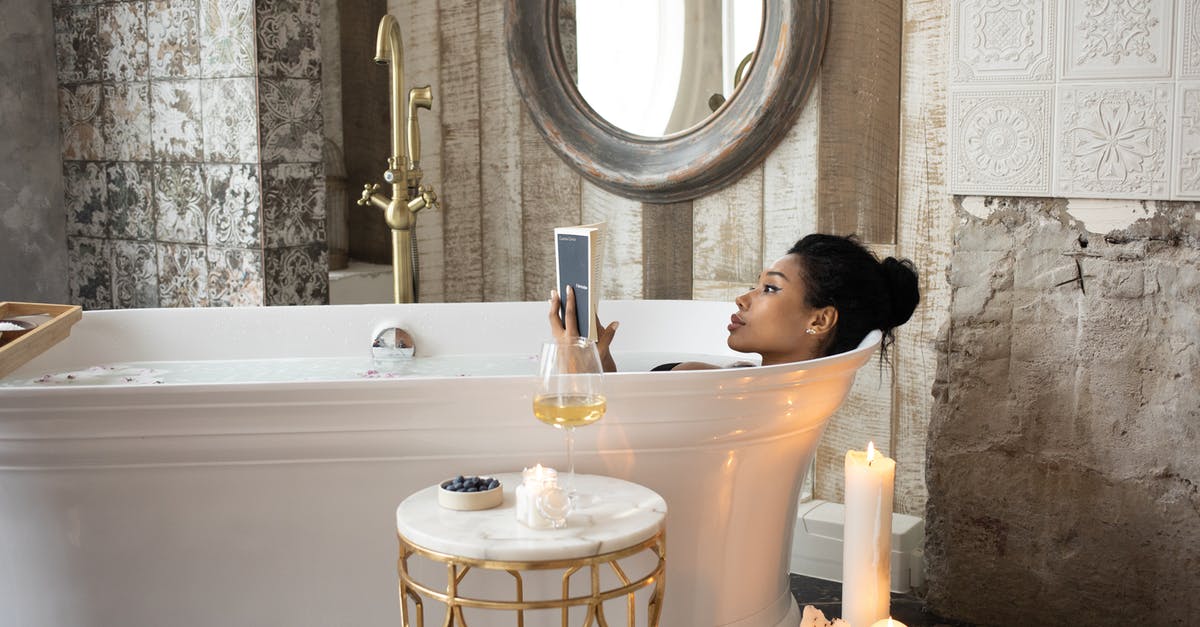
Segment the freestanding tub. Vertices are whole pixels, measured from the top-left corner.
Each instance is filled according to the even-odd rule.
[[[288,626],[391,626],[400,623],[396,595],[394,508],[404,497],[447,476],[517,470],[538,462],[562,466],[565,451],[561,433],[537,422],[530,412],[534,375],[370,378],[367,372],[348,372],[342,380],[215,383],[132,382],[113,385],[34,384],[0,387],[0,624],[28,627]],[[879,339],[874,333],[857,351],[794,365],[669,373],[623,372],[605,378],[610,411],[600,423],[577,431],[577,470],[631,479],[657,490],[668,501],[668,569],[664,624],[674,627],[796,625],[800,616],[788,590],[787,572],[798,488],[827,419],[843,401],[858,368],[870,360]],[[8,384],[100,364],[131,361],[365,357],[376,328],[395,323],[413,332],[419,355],[533,355],[547,335],[544,302],[86,312],[68,339],[0,382]],[[624,321],[613,351],[622,367],[647,367],[648,353],[734,355],[724,345],[730,303],[638,301],[604,303],[604,317]]]

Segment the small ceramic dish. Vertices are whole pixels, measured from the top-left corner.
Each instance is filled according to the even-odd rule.
[[[0,320],[0,345],[4,345],[16,340],[16,339],[34,329],[37,325],[28,321],[11,319]]]
[[[445,480],[439,484],[438,493],[438,503],[443,507],[454,510],[467,511],[489,509],[500,505],[503,500],[503,486],[497,481],[490,477],[477,477],[477,479],[494,481],[495,487],[474,492],[460,491],[448,489],[457,479],[463,479],[462,476]]]

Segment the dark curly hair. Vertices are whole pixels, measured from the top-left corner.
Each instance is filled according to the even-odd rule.
[[[801,276],[807,291],[807,305],[816,308],[833,306],[839,314],[826,354],[834,354],[854,349],[871,330],[878,329],[883,332],[881,356],[894,340],[892,331],[911,317],[919,301],[918,276],[911,260],[889,257],[881,261],[852,235],[846,237],[812,233],[797,241],[788,252],[799,257]]]

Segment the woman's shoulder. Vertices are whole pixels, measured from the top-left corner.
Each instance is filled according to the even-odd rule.
[[[721,369],[723,367],[703,362],[693,362],[674,362],[662,364],[653,368],[652,371],[673,371],[696,370]],[[751,362],[737,362],[727,367],[748,367],[757,365]]]

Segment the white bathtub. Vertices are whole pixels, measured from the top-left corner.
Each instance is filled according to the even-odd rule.
[[[533,376],[360,379],[352,375],[341,381],[203,384],[86,385],[0,387],[0,625],[93,627],[397,625],[394,508],[406,496],[447,476],[516,470],[534,463],[563,464],[562,434],[537,422],[530,413]],[[875,333],[858,351],[802,364],[680,373],[621,373],[605,378],[610,412],[600,423],[578,431],[578,471],[618,476],[655,488],[668,501],[668,572],[664,624],[672,627],[796,625],[799,617],[786,580],[798,488],[826,420],[841,403],[858,368],[870,360],[878,341]],[[547,334],[543,302],[87,312],[68,339],[5,379],[4,383],[112,362],[366,355],[373,332],[383,323],[397,323],[414,333],[419,355],[534,353]],[[724,329],[731,303],[640,301],[604,303],[605,318],[623,320],[613,352],[622,366],[638,361],[630,352],[727,354]]]

